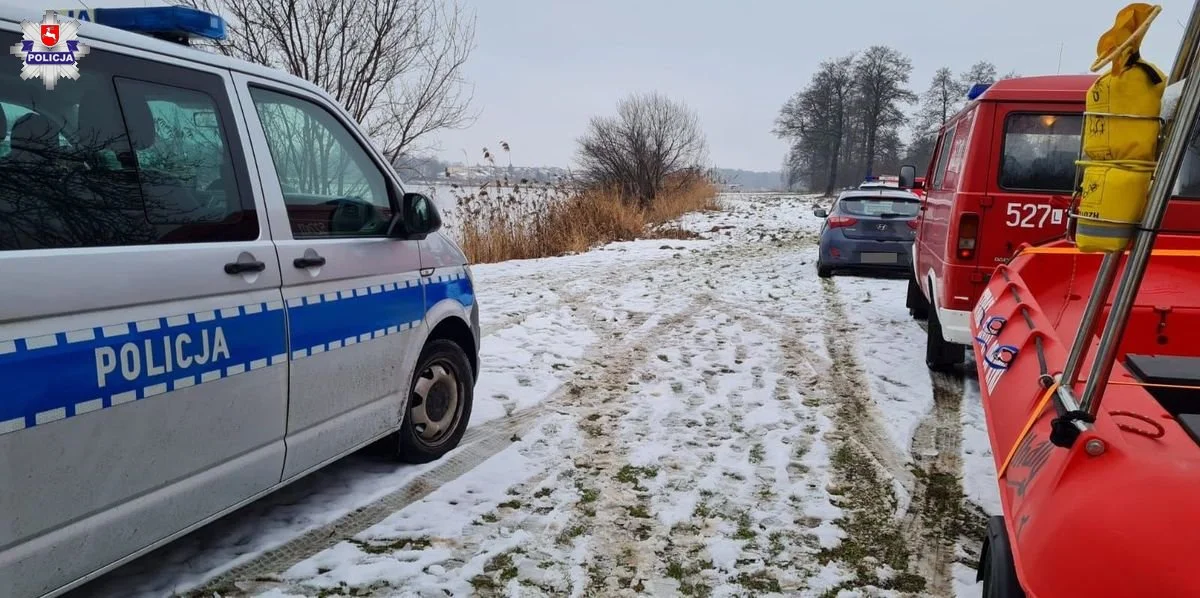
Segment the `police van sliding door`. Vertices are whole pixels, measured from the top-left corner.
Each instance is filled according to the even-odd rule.
[[[146,547],[276,484],[282,471],[286,393],[285,322],[276,254],[267,232],[266,215],[243,159],[244,124],[230,100],[231,84],[216,70],[193,70],[114,53],[98,41],[80,64],[79,80],[60,79],[51,91],[38,79],[20,80],[18,69],[0,69],[0,134],[10,140],[0,148],[0,519],[0,595],[36,596]],[[0,30],[0,48],[17,44],[18,35]]]
[[[387,238],[391,218],[400,197],[398,186],[365,139],[360,138],[339,110],[323,99],[280,88],[276,84],[238,75],[245,114],[257,125],[252,135],[270,220],[283,271],[283,291],[288,316],[291,369],[285,479],[305,471],[398,427],[416,353],[412,345],[425,317],[421,283],[418,242]]]

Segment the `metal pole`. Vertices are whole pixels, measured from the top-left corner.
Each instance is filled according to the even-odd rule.
[[[1109,252],[1104,255],[1101,265],[1072,346],[1059,383],[1069,390],[1073,388],[1083,364],[1095,330],[1097,317],[1106,303],[1112,287],[1114,277],[1119,266],[1121,253]]]
[[[1097,414],[1140,285],[1184,156],[1195,127],[1195,121],[1200,104],[1200,61],[1194,60],[1196,44],[1200,37],[1200,0],[1194,3],[1185,37],[1181,44],[1180,53],[1172,72],[1173,77],[1186,72],[1186,82],[1172,121],[1168,126],[1167,143],[1155,170],[1141,227],[1136,233],[1130,254],[1118,285],[1114,302],[1100,339],[1095,360],[1092,365],[1080,403],[1082,409],[1093,415]],[[1180,66],[1187,65],[1186,71]]]
[[[1183,78],[1185,73],[1191,70],[1192,62],[1196,56],[1194,51],[1196,42],[1200,37],[1200,19],[1197,19],[1197,13],[1200,9],[1200,1],[1194,3],[1188,23],[1176,54],[1177,58],[1173,66],[1168,80],[1169,84],[1174,83]]]

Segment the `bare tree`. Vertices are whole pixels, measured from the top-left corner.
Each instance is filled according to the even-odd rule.
[[[921,96],[921,116],[920,120],[931,127],[937,127],[945,124],[948,120],[959,108],[966,96],[967,86],[955,79],[952,70],[946,67],[942,67],[936,72],[928,90]]]
[[[968,89],[975,84],[990,84],[995,82],[998,77],[997,67],[989,61],[979,61],[971,66],[968,70],[961,75],[960,83],[964,90]]]
[[[431,133],[441,130],[466,127],[475,120],[470,108],[472,95],[463,77],[463,69],[474,47],[475,15],[442,0],[221,0],[177,0],[182,3],[224,16],[229,22],[229,38],[212,45],[223,54],[284,70],[322,87],[343,105],[393,162],[426,146]]]
[[[808,86],[789,100],[782,108],[776,122],[775,134],[782,138],[800,141],[798,154],[803,155],[805,149],[812,151],[817,161],[822,162],[826,169],[826,182],[823,188],[826,195],[831,195],[839,180],[839,168],[842,157],[844,141],[847,135],[849,114],[855,91],[853,72],[853,55],[822,62]]]
[[[859,90],[859,108],[865,133],[864,166],[867,175],[873,172],[877,156],[878,142],[882,131],[902,125],[906,118],[899,105],[914,102],[917,98],[907,87],[912,69],[911,60],[896,50],[885,46],[872,46],[860,55],[855,63],[854,74]]]
[[[592,118],[586,132],[579,140],[578,160],[582,168],[585,179],[592,183],[618,189],[627,200],[636,200],[644,207],[648,207],[673,177],[683,174],[700,174],[707,157],[707,144],[696,113],[685,105],[656,92],[647,94],[634,94],[619,102],[617,114],[611,117],[599,116]]]
[[[967,87],[955,76],[950,68],[942,67],[936,71],[928,89],[920,96],[920,105],[910,126],[912,134],[912,142],[907,149],[905,162],[915,164],[920,171],[927,165],[933,153],[938,131],[961,107],[966,98]]]

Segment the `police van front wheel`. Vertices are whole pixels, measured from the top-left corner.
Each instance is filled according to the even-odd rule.
[[[427,344],[420,355],[411,385],[407,409],[399,432],[397,457],[403,461],[413,463],[427,463],[438,459],[458,445],[468,425],[473,402],[473,373],[465,353],[456,343],[442,339],[437,339]]]

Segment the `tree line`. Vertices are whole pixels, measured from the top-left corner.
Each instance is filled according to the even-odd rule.
[[[822,61],[806,86],[795,94],[783,105],[777,118],[774,133],[791,144],[782,168],[785,187],[832,194],[837,189],[857,185],[865,176],[896,173],[902,163],[915,164],[921,172],[931,159],[938,129],[965,105],[967,90],[976,83],[993,83],[999,78],[1016,77],[1014,72],[998,78],[995,64],[982,60],[958,75],[947,67],[939,68],[925,93],[917,94],[909,88],[913,62],[898,50],[885,46],[873,46],[862,52]],[[901,134],[907,129],[911,140],[906,144]]]

